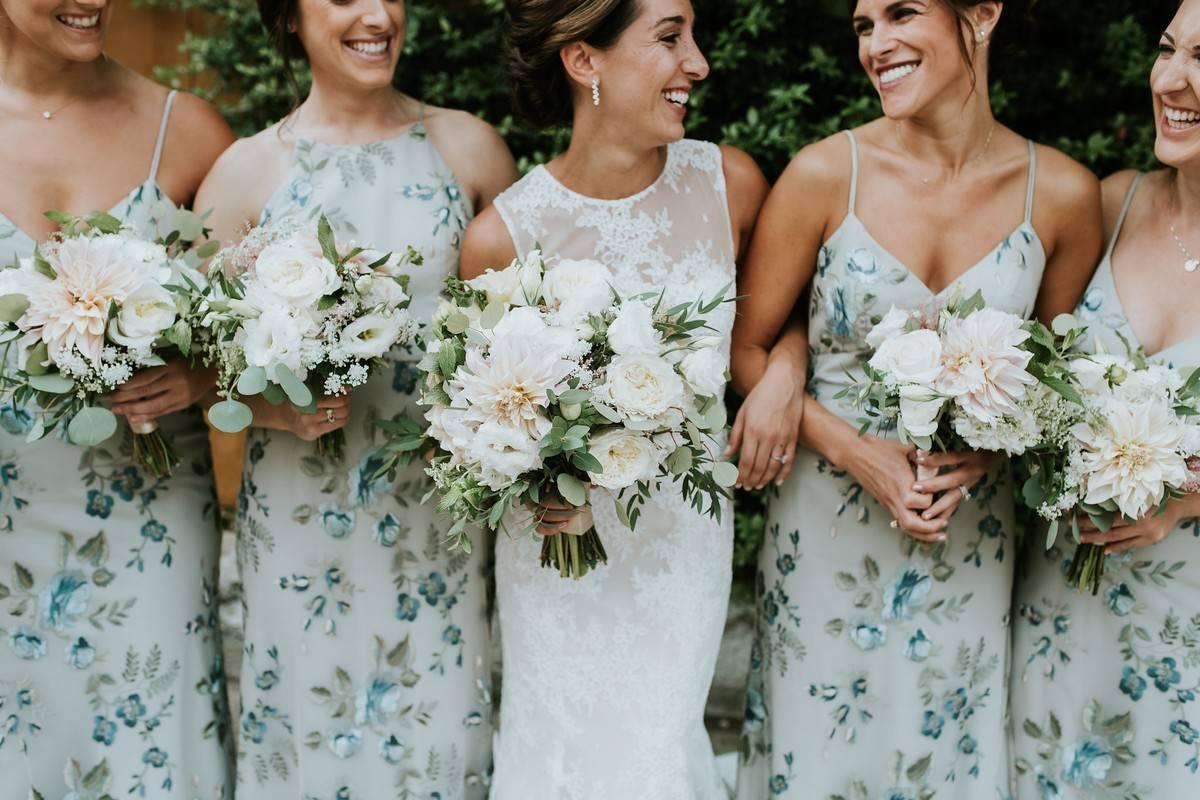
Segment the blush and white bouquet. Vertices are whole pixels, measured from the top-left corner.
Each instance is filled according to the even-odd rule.
[[[199,311],[205,334],[202,346],[209,364],[218,370],[218,394],[225,399],[208,410],[212,425],[225,432],[238,432],[252,423],[252,411],[236,397],[260,395],[273,404],[289,402],[299,409],[312,411],[317,393],[340,396],[365,383],[391,350],[417,340],[419,327],[408,311],[410,299],[405,268],[423,263],[421,255],[413,249],[398,255],[355,247],[340,251],[327,218],[320,216],[316,231],[284,226],[254,228],[239,244],[218,252],[207,271],[211,291]],[[344,430],[318,438],[318,452],[340,460],[345,445]]]
[[[404,419],[381,423],[390,440],[385,449],[398,459],[432,444],[434,453],[428,472],[441,496],[438,508],[456,520],[448,535],[452,548],[470,549],[467,525],[502,526],[507,513],[560,498],[577,507],[587,504],[589,485],[613,493],[621,522],[633,529],[644,501],[671,482],[697,511],[718,517],[738,470],[720,459],[716,438],[725,428],[723,393],[729,359],[722,342],[705,320],[724,301],[726,289],[718,297],[666,307],[660,294],[620,295],[606,266],[596,261],[552,260],[535,251],[507,268],[465,282],[451,278],[432,325],[432,337],[421,365],[428,430]],[[544,538],[540,563],[577,579],[608,558],[594,527]],[[529,531],[538,524],[537,512],[529,513]]]
[[[1141,351],[1129,347],[1127,355],[1068,353],[1064,358],[1077,399],[1047,427],[1047,444],[1026,455],[1029,476],[1023,491],[1025,503],[1050,523],[1046,547],[1052,546],[1064,519],[1079,543],[1078,511],[1088,515],[1099,530],[1108,531],[1118,514],[1129,521],[1164,512],[1168,500],[1200,489],[1200,369],[1186,377],[1173,367],[1148,362]],[[1104,570],[1105,552],[1102,545],[1079,544],[1067,578],[1076,588],[1098,593]],[[1083,329],[1077,327],[1070,333],[1071,341],[1082,339]],[[1066,319],[1061,323],[1064,332],[1071,328]]]
[[[108,214],[94,213],[79,217],[50,212],[46,215],[61,225],[61,231],[37,247],[32,256],[0,272],[0,339],[5,351],[2,382],[6,402],[37,407],[34,424],[26,439],[34,442],[57,428],[65,428],[66,439],[81,446],[97,446],[117,432],[117,417],[98,400],[129,380],[138,370],[164,364],[166,357],[192,354],[191,313],[202,294],[203,278],[194,266],[205,253],[190,250],[191,243],[204,237],[202,217],[180,209],[176,217],[176,227],[167,237],[153,242],[122,226],[121,222]],[[168,475],[178,461],[155,421],[134,429],[133,454],[137,463],[157,477]]]

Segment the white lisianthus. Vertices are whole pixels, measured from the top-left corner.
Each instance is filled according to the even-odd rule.
[[[286,366],[295,373],[302,369],[305,349],[303,339],[309,334],[313,324],[309,318],[301,314],[295,314],[284,308],[272,308],[264,311],[256,318],[247,320],[239,333],[247,364],[265,368],[269,374],[274,374],[275,367],[281,364]]]
[[[542,463],[538,438],[531,436],[526,428],[514,427],[490,420],[480,425],[471,438],[466,457],[480,466],[482,482],[493,490],[500,491],[506,488],[525,472],[539,468]]]
[[[871,367],[885,374],[889,383],[900,384],[917,384],[931,387],[942,373],[942,342],[934,331],[920,329],[884,340],[869,362]]]
[[[704,348],[686,353],[680,365],[685,379],[697,394],[704,396],[721,397],[725,389],[729,360],[723,351],[717,347],[704,347]]]
[[[609,344],[613,351],[619,355],[651,354],[656,355],[660,352],[662,345],[660,332],[654,327],[652,309],[640,300],[626,300],[621,305],[613,321],[608,328]]]
[[[117,314],[109,321],[108,336],[112,341],[135,350],[148,350],[164,331],[173,325],[177,316],[175,301],[171,294],[157,283],[149,282],[127,297],[120,305]]]
[[[603,311],[613,303],[612,275],[607,266],[600,262],[592,260],[561,260],[546,271],[542,291],[547,306],[558,311],[564,323],[577,320]]]
[[[258,283],[267,291],[295,306],[305,307],[314,305],[320,298],[337,290],[342,285],[336,268],[321,255],[295,242],[287,241],[269,245],[257,256],[253,278],[246,283]]]
[[[930,389],[914,384],[908,384],[900,388],[899,400],[900,416],[905,429],[911,436],[922,437],[931,436],[936,432],[938,418],[946,399]]]
[[[602,472],[588,474],[592,482],[615,493],[630,487],[638,482],[652,479],[657,473],[659,461],[658,447],[644,435],[618,428],[602,434],[592,440],[588,451],[602,466]]]
[[[354,321],[341,332],[339,344],[347,354],[356,358],[365,359],[377,358],[388,352],[397,342],[402,331],[401,321],[397,315],[379,314],[367,314]]]
[[[873,349],[878,349],[887,341],[903,335],[912,315],[908,312],[893,306],[875,327],[865,337],[866,343]]]
[[[1022,328],[1023,321],[1015,315],[985,307],[965,317],[948,319],[943,332],[941,360],[943,368],[937,382],[937,390],[953,398],[964,411],[983,422],[995,422],[1002,416],[1015,413],[1027,392],[1038,380],[1025,370],[1032,357],[1031,353],[1018,347],[1031,335]]]
[[[681,415],[686,395],[683,381],[670,364],[658,356],[643,354],[617,356],[608,366],[604,384],[597,389],[598,396],[630,421],[671,424]]]

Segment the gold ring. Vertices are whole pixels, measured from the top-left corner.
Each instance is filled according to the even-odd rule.
[[[325,410],[325,415],[327,422],[331,424],[335,422],[336,420],[335,412],[330,407]]]

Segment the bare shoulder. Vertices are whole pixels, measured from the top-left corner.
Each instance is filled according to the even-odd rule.
[[[769,188],[769,183],[755,160],[742,149],[729,145],[720,145],[724,175],[731,192],[738,194],[748,199],[757,197],[759,203]]]
[[[490,269],[503,269],[516,257],[515,247],[507,227],[495,206],[490,206],[471,222],[465,235],[461,254],[460,274],[465,280],[475,277]]]
[[[1106,231],[1112,231],[1115,227],[1122,208],[1135,179],[1139,173],[1135,170],[1121,170],[1105,178],[1101,183],[1105,227]]]
[[[181,93],[176,96],[168,126],[162,157],[161,173],[163,180],[181,183],[186,187],[185,197],[173,195],[177,201],[190,200],[218,157],[235,141],[234,134],[224,119],[211,104],[189,93]]]
[[[1036,148],[1038,162],[1035,188],[1036,204],[1047,204],[1050,210],[1067,218],[1082,211],[1094,211],[1100,204],[1101,192],[1099,180],[1088,168],[1057,149],[1039,144]]]
[[[848,135],[838,133],[808,145],[798,151],[785,169],[778,184],[786,184],[790,190],[803,190],[807,192],[830,192],[839,198],[849,190],[852,159],[851,145]]]
[[[237,230],[248,221],[253,222],[258,218],[274,190],[286,177],[292,146],[280,136],[278,123],[250,137],[236,140],[220,154],[204,179],[196,198],[195,208],[199,212],[213,210],[218,235],[225,236],[227,231]]]
[[[445,145],[445,149],[469,149],[481,146],[503,145],[503,141],[493,126],[473,114],[460,110],[431,106],[427,106],[425,111],[426,117],[425,122],[427,130],[441,148]]]
[[[495,196],[515,182],[517,175],[515,162],[505,142],[491,125],[472,114],[459,110],[428,106],[425,111],[425,126],[434,144],[470,197],[474,208],[479,209],[489,206]]]

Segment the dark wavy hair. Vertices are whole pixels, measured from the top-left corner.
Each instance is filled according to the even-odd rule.
[[[281,56],[283,73],[298,102],[302,99],[300,87],[293,66],[293,62],[307,57],[301,42],[297,34],[289,30],[289,26],[297,18],[299,0],[256,0],[261,20],[276,51]]]
[[[601,50],[611,48],[639,15],[639,0],[507,0],[506,4],[510,22],[506,50],[506,65],[512,86],[514,108],[521,118],[535,127],[546,128],[569,123],[573,113],[571,86],[560,56],[561,48],[580,41]]]

